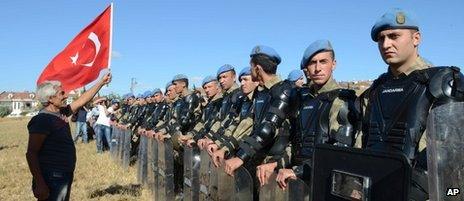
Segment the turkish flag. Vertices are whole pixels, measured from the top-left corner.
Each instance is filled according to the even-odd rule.
[[[112,9],[112,5],[110,5],[90,24],[85,28],[57,55],[53,59],[47,66],[41,74],[37,81],[38,85],[47,80],[57,80],[61,82],[63,90],[67,92],[80,87],[84,86],[98,78],[99,74],[102,69],[109,68],[110,59],[111,43]]]

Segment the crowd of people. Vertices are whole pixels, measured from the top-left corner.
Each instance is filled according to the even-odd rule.
[[[73,140],[76,144],[80,136],[83,143],[88,143],[89,139],[96,139],[97,153],[102,153],[104,149],[111,149],[112,145],[112,133],[111,124],[117,119],[117,115],[120,114],[120,103],[118,99],[109,100],[105,97],[96,97],[92,104],[87,104],[82,107],[75,113],[71,119],[76,124],[75,134]]]
[[[352,90],[340,87],[333,75],[337,65],[336,54],[329,40],[317,40],[311,43],[303,53],[300,68],[291,72],[286,80],[282,80],[276,75],[281,59],[277,51],[268,46],[259,45],[252,48],[250,55],[250,66],[237,71],[232,65],[226,64],[220,67],[216,74],[206,76],[202,83],[202,90],[189,90],[189,78],[182,74],[175,75],[166,85],[164,92],[158,88],[136,96],[130,93],[123,95],[120,109],[114,104],[107,109],[101,100],[90,113],[99,115],[93,127],[97,136],[97,151],[102,152],[101,138],[111,142],[111,126],[124,130],[131,130],[133,134],[132,155],[136,157],[140,135],[159,142],[172,141],[175,153],[175,169],[182,169],[182,148],[195,146],[208,152],[216,167],[224,168],[225,173],[232,175],[242,165],[255,177],[255,190],[269,182],[277,182],[281,188],[286,188],[289,179],[299,178],[311,185],[314,149],[317,144],[327,144],[340,147],[353,147],[362,150],[372,150],[401,153],[407,158],[413,170],[409,195],[411,200],[428,200],[425,127],[427,116],[431,108],[445,103],[463,101],[463,76],[456,67],[434,67],[418,54],[421,37],[418,24],[405,10],[392,10],[383,15],[374,25],[371,31],[372,40],[377,43],[382,58],[388,66],[388,71],[377,78],[371,86],[359,96]],[[47,106],[40,114],[32,119],[28,127],[31,134],[28,158],[35,185],[43,182],[37,158],[32,157],[41,148],[30,143],[47,141],[46,136],[56,131],[49,131],[47,127],[37,122],[44,118],[55,118],[62,105],[61,95],[53,93],[43,99]],[[90,99],[87,94],[95,92],[90,90],[68,108],[63,114],[69,115]],[[182,198],[182,171],[175,171],[175,190]],[[276,181],[269,181],[271,173],[277,173]],[[40,196],[41,188],[34,188],[34,193]],[[361,199],[355,193],[352,199]],[[55,103],[53,96],[58,96]],[[65,170],[71,171],[72,167]]]

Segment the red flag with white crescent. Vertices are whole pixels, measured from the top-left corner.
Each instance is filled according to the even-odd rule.
[[[61,82],[63,90],[67,92],[80,87],[84,86],[98,78],[99,74],[102,69],[109,68],[110,63],[112,20],[112,5],[110,5],[91,23],[85,28],[57,55],[53,59],[47,66],[41,74],[37,81],[38,85],[47,80],[57,80]]]

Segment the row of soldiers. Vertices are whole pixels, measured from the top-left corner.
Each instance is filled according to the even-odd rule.
[[[276,74],[281,58],[273,48],[261,45],[253,48],[250,55],[250,66],[243,69],[237,74],[234,67],[226,64],[220,67],[215,76],[207,76],[202,82],[205,98],[197,91],[189,91],[189,79],[180,73],[167,83],[164,95],[160,89],[149,91],[136,98],[131,94],[125,95],[122,110],[123,115],[116,126],[122,129],[132,129],[135,136],[144,135],[159,141],[172,140],[177,157],[176,163],[181,167],[183,147],[197,146],[209,153],[215,166],[223,168],[227,174],[233,175],[235,170],[244,165],[255,178],[256,186],[263,185],[269,182],[270,173],[277,173],[276,181],[282,189],[287,187],[288,179],[299,178],[310,184],[314,148],[316,144],[328,144],[336,146],[401,153],[405,155],[413,169],[413,173],[409,195],[412,200],[428,200],[425,136],[426,119],[431,108],[448,102],[463,101],[464,93],[463,76],[456,67],[434,67],[419,55],[418,48],[421,37],[417,23],[406,11],[396,9],[388,12],[381,17],[371,30],[372,41],[377,42],[382,58],[388,66],[388,71],[373,82],[372,86],[358,97],[353,90],[341,88],[332,76],[336,66],[335,52],[329,40],[316,40],[304,51],[300,66],[309,82],[301,87],[296,87],[294,83],[288,80],[281,80]],[[181,193],[181,179],[177,179],[176,190]],[[177,169],[175,177],[182,178],[181,168]],[[135,145],[132,154],[136,155]],[[236,83],[236,78],[240,83],[240,87]]]

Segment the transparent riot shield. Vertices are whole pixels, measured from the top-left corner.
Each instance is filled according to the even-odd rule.
[[[144,136],[140,136],[140,141],[137,154],[136,169],[137,167],[137,183],[142,184],[142,156],[143,158],[142,154],[144,146],[143,145],[145,140]]]
[[[123,158],[124,142],[125,135],[124,133],[125,131],[121,129],[117,129],[119,130],[119,137],[117,149],[117,162],[121,167],[122,165]]]
[[[152,189],[152,187],[154,179],[154,172],[152,171],[153,155],[153,139],[149,137],[146,137],[147,141],[147,149],[146,154],[147,152],[146,170],[146,186],[149,188],[147,189]]]
[[[211,157],[208,158],[210,167],[210,178],[209,187],[210,199],[213,200],[219,200],[218,187],[218,172],[219,168],[216,168],[211,160]]]
[[[147,177],[147,152],[148,140],[147,136],[143,135],[140,135],[140,140],[138,152],[137,170],[137,179],[138,183],[143,184],[141,185],[146,185],[147,181],[146,179]]]
[[[184,170],[183,189],[184,201],[194,201],[199,200],[199,181],[200,159],[200,152],[197,146],[195,144],[194,147],[190,147],[186,146],[184,147],[183,162]]]
[[[151,140],[152,144],[152,162],[149,167],[149,171],[153,172],[153,177],[152,184],[153,185],[149,185],[152,193],[152,200],[157,200],[158,190],[158,147],[158,142],[156,139],[152,138]],[[149,183],[150,184],[150,180]]]
[[[119,137],[119,131],[120,131],[117,127],[113,126],[111,126],[111,132],[112,134],[110,154],[113,161],[116,162],[117,160],[118,151]]]
[[[199,199],[202,200],[209,200],[210,198],[209,185],[210,187],[210,174],[211,170],[210,168],[211,164],[210,157],[206,150],[201,150],[200,153],[200,163],[199,178],[200,190]]]
[[[253,201],[253,179],[248,171],[243,167],[239,167],[235,172],[233,177],[226,174],[223,167],[217,168],[218,200],[223,201]]]
[[[308,185],[302,180],[298,178],[296,179],[289,179],[287,188],[284,190],[280,188],[276,181],[277,174],[273,173],[270,177],[268,183],[260,188],[259,201],[271,201],[275,200],[290,201],[309,201],[309,192],[310,190]]]
[[[428,183],[430,200],[464,200],[464,133],[463,129],[464,121],[464,103],[449,103],[437,107],[431,110],[427,124],[427,147]]]
[[[174,153],[172,141],[168,139],[163,143],[159,143],[158,146],[158,193],[157,200],[174,200],[175,195],[174,188]]]
[[[131,145],[131,141],[132,131],[128,129],[126,130],[124,130],[124,138],[123,151],[122,162],[122,166],[126,171],[129,167],[130,159]]]
[[[324,144],[318,144],[315,149],[313,161],[313,178],[311,182],[312,188],[311,196],[313,201],[332,201],[347,200],[380,201],[404,201],[408,200],[411,174],[411,167],[405,156],[401,153],[390,153],[335,146]]]

